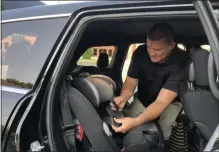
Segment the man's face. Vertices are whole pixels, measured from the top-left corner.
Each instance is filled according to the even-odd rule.
[[[161,63],[165,61],[169,56],[171,53],[171,52],[175,46],[175,43],[173,42],[169,44],[168,44],[162,39],[158,41],[153,41],[147,38],[146,47],[147,45],[147,50],[152,62],[157,63]]]

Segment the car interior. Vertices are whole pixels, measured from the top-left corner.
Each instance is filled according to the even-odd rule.
[[[201,151],[210,138],[219,122],[219,103],[213,94],[209,86],[208,63],[210,51],[202,48],[201,45],[208,44],[207,38],[198,17],[193,15],[188,16],[184,15],[171,15],[164,17],[152,17],[146,18],[142,17],[136,18],[125,18],[102,20],[95,20],[89,23],[84,31],[64,77],[66,78],[61,83],[61,92],[58,96],[59,104],[55,104],[53,119],[61,121],[55,121],[54,136],[58,149],[76,150],[95,151],[174,151],[181,149],[183,151]],[[191,61],[186,72],[188,77],[186,84],[182,84],[182,89],[179,95],[184,108],[176,120],[178,128],[173,126],[172,134],[168,140],[164,140],[161,130],[157,122],[152,121],[135,128],[124,134],[120,133],[116,133],[111,129],[111,124],[118,125],[113,120],[114,117],[119,118],[126,117],[122,111],[111,111],[109,104],[115,96],[119,95],[123,84],[122,76],[122,72],[130,44],[140,43],[145,44],[147,31],[157,22],[168,22],[175,29],[176,42],[184,45],[186,49],[181,51],[186,51],[190,57]],[[95,66],[78,65],[77,63],[84,52],[89,48],[96,46],[115,46],[116,48],[110,63],[108,55],[105,53],[100,54],[98,58]],[[77,124],[75,133],[77,138],[71,134],[75,126],[69,124]],[[69,142],[70,140],[75,142]]]

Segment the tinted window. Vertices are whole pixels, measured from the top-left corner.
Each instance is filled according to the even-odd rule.
[[[36,20],[20,22],[6,23],[2,25],[2,40],[1,38],[2,46],[2,85],[7,86],[11,86],[21,88],[31,88],[35,82],[38,75],[45,61],[57,38],[64,26],[68,18],[55,18],[57,19],[52,19]]]

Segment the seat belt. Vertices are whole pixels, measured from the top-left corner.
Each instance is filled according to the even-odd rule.
[[[61,90],[61,95],[60,104],[62,117],[63,123],[63,130],[65,133],[67,140],[66,146],[69,151],[76,152],[76,137],[75,133],[76,125],[76,121],[72,118],[71,109],[70,111],[70,106],[67,99],[67,90],[66,85],[64,80],[63,85],[63,86]]]
[[[89,149],[88,141],[84,135],[82,126],[79,123],[76,119],[73,119],[72,114],[70,107],[69,102],[67,98],[67,92],[66,81],[63,82],[63,86],[61,92],[61,94],[64,96],[61,96],[62,98],[60,102],[61,111],[62,115],[63,123],[64,124],[63,129],[67,138],[65,142],[66,142],[67,149],[72,152],[76,152],[76,139],[77,139],[81,142],[84,149],[87,150],[91,151],[91,149]],[[66,79],[69,84],[71,80],[73,80],[71,76],[67,75]]]

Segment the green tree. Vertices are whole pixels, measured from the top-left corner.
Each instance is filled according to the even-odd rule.
[[[82,56],[83,59],[90,59],[92,55],[92,48],[90,48],[86,50]]]

